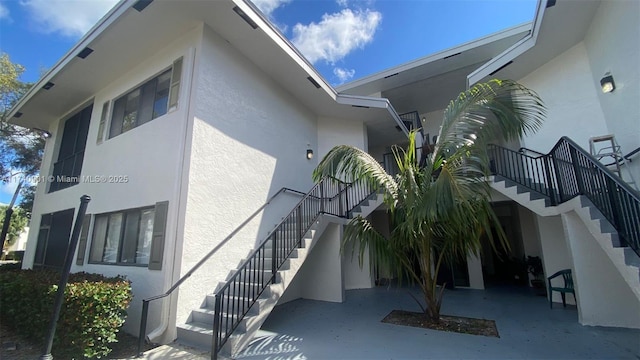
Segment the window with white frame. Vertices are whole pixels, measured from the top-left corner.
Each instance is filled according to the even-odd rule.
[[[109,130],[109,138],[112,138],[134,128],[144,124],[167,113],[177,108],[182,68],[182,57],[174,62],[172,66],[158,75],[113,101],[111,120]],[[104,130],[99,130],[98,135],[98,143],[101,142]],[[103,114],[107,112],[108,106],[106,104],[103,108]],[[104,129],[103,122],[101,118],[101,128]]]
[[[104,214],[96,215],[93,230],[93,234],[89,262],[96,263],[148,266],[149,262],[154,227],[155,207],[147,207]]]

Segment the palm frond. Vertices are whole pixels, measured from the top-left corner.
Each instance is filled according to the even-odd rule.
[[[523,136],[540,128],[544,118],[546,110],[539,96],[533,91],[511,80],[494,80],[484,83],[476,84],[470,89],[462,93],[454,100],[450,102],[444,113],[443,124],[432,156],[446,156],[446,152],[454,150],[462,146],[468,146],[480,141],[484,143],[498,139],[510,139]]]
[[[371,186],[372,189],[384,189],[387,197],[394,198],[397,193],[397,185],[395,181],[371,155],[364,151],[355,147],[346,145],[341,145],[335,147],[329,151],[314,170],[312,176],[316,182],[325,177],[332,177],[339,178],[346,181],[363,182]]]

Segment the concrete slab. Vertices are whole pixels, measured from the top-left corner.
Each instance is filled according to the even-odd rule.
[[[210,353],[205,350],[190,347],[176,343],[172,343],[167,345],[161,346],[150,350],[144,353],[142,357],[138,358],[139,359],[157,360],[168,359],[202,360],[210,359]]]
[[[442,310],[442,314],[490,319],[495,320],[500,337],[496,338],[430,330],[382,323],[382,319],[393,309],[421,311],[408,292],[421,296],[417,289],[392,287],[347,291],[345,303],[335,303],[307,300],[296,300],[276,307],[250,346],[239,355],[237,359],[301,360],[306,359],[616,359],[640,359],[640,330],[583,326],[578,323],[578,315],[575,306],[564,307],[554,302],[554,309],[549,309],[547,298],[534,295],[528,288],[503,287],[475,290],[459,289],[446,291]],[[148,351],[142,359],[210,359],[209,352],[175,344],[171,344]]]
[[[379,322],[393,309],[419,311],[419,307],[407,292],[419,295],[416,289],[378,287],[373,289],[346,291],[346,302],[341,304],[304,300],[297,300],[277,307],[262,327],[262,331],[249,347],[239,355],[238,359],[421,359],[429,358],[450,359],[640,359],[640,330],[581,326],[577,321],[577,309],[556,304],[550,310],[546,298],[533,295],[527,288],[498,288],[483,290],[458,289],[445,292],[442,314],[491,319],[496,321],[500,338],[443,332],[388,324]]]

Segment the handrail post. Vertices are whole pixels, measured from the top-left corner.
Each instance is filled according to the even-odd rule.
[[[552,153],[550,154],[552,163],[555,171],[558,190],[558,195],[559,197],[558,202],[560,202],[564,201],[564,193],[562,177],[560,173],[560,168],[559,170],[558,162],[554,154]]]
[[[581,171],[580,170],[579,162],[578,162],[576,149],[572,146],[569,146],[569,152],[571,157],[572,165],[573,167],[579,194],[585,194],[585,189]]]
[[[323,178],[319,184],[320,196],[320,213],[324,213],[324,187],[323,185],[325,184],[326,178]]]
[[[352,185],[353,187],[353,183],[349,184],[350,183],[346,183],[345,186],[344,197],[345,195],[345,205],[346,209],[345,216],[347,218],[349,217],[349,213],[351,209],[350,210],[349,203],[349,194],[348,196],[349,189]]]
[[[298,243],[298,247],[300,245],[301,241],[302,238],[304,234],[303,231],[302,212],[302,206],[298,206],[297,211],[297,217],[298,235],[298,239],[296,239]]]
[[[148,316],[149,300],[145,299],[143,300],[142,311],[140,329],[139,334],[137,350],[137,357],[141,357],[143,354],[142,350],[145,337],[146,328],[147,324]]]
[[[341,198],[342,196],[342,183],[340,182],[338,182],[338,201],[339,207],[338,212],[339,210],[339,216],[343,216],[344,211],[343,206],[343,202]]]
[[[74,255],[77,248],[80,234],[87,207],[92,197],[83,194],[80,199],[80,203],[71,235],[69,243],[57,289],[53,308],[46,339],[44,352],[39,360],[50,360],[54,358],[51,353],[58,320],[59,320],[61,309],[65,299],[64,293],[68,282],[71,267],[74,260]]]
[[[277,258],[276,254],[278,250],[277,245],[277,232],[273,234],[272,245],[272,283],[275,285],[276,281],[277,263],[276,265]]]
[[[557,202],[555,196],[555,190],[553,184],[550,163],[553,156],[549,155],[544,157],[543,158],[545,169],[546,176],[547,180],[547,187],[549,192],[550,200],[551,205],[553,206],[557,205]]]
[[[213,360],[217,360],[219,339],[220,337],[220,314],[222,313],[221,304],[221,298],[220,294],[215,294],[215,302],[214,306],[215,312],[213,324],[213,329],[212,333],[213,337],[212,341],[211,358]]]
[[[626,242],[626,238],[621,234],[622,230],[621,217],[619,205],[619,201],[617,201],[616,196],[618,192],[615,182],[611,179],[606,179],[607,186],[608,196],[612,212],[613,220],[615,229],[618,231],[618,237],[620,241],[620,246],[627,246]]]

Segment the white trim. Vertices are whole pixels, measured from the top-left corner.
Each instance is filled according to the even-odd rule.
[[[385,98],[341,94],[337,94],[336,103],[358,107],[386,109],[394,120],[400,127],[403,132],[408,136],[409,131],[389,100]]]
[[[526,22],[526,23],[485,36],[435,53],[376,73],[340,86],[336,89],[340,92],[346,91],[369,83],[375,81],[419,67],[444,58],[489,44],[527,31],[531,32],[532,22]]]
[[[36,83],[28,91],[21,99],[11,110],[7,118],[12,119],[17,111],[26,104],[46,83],[50,81],[75,58],[84,48],[88,46],[110,26],[126,12],[137,0],[122,0],[117,4],[95,25],[88,31],[78,43],[73,47]]]
[[[467,76],[467,89],[473,85],[500,68],[535,46],[540,30],[546,8],[546,0],[539,0],[537,6],[536,15],[533,23],[533,27],[527,36],[510,47],[497,56],[490,60]],[[542,5],[544,1],[545,6]]]

